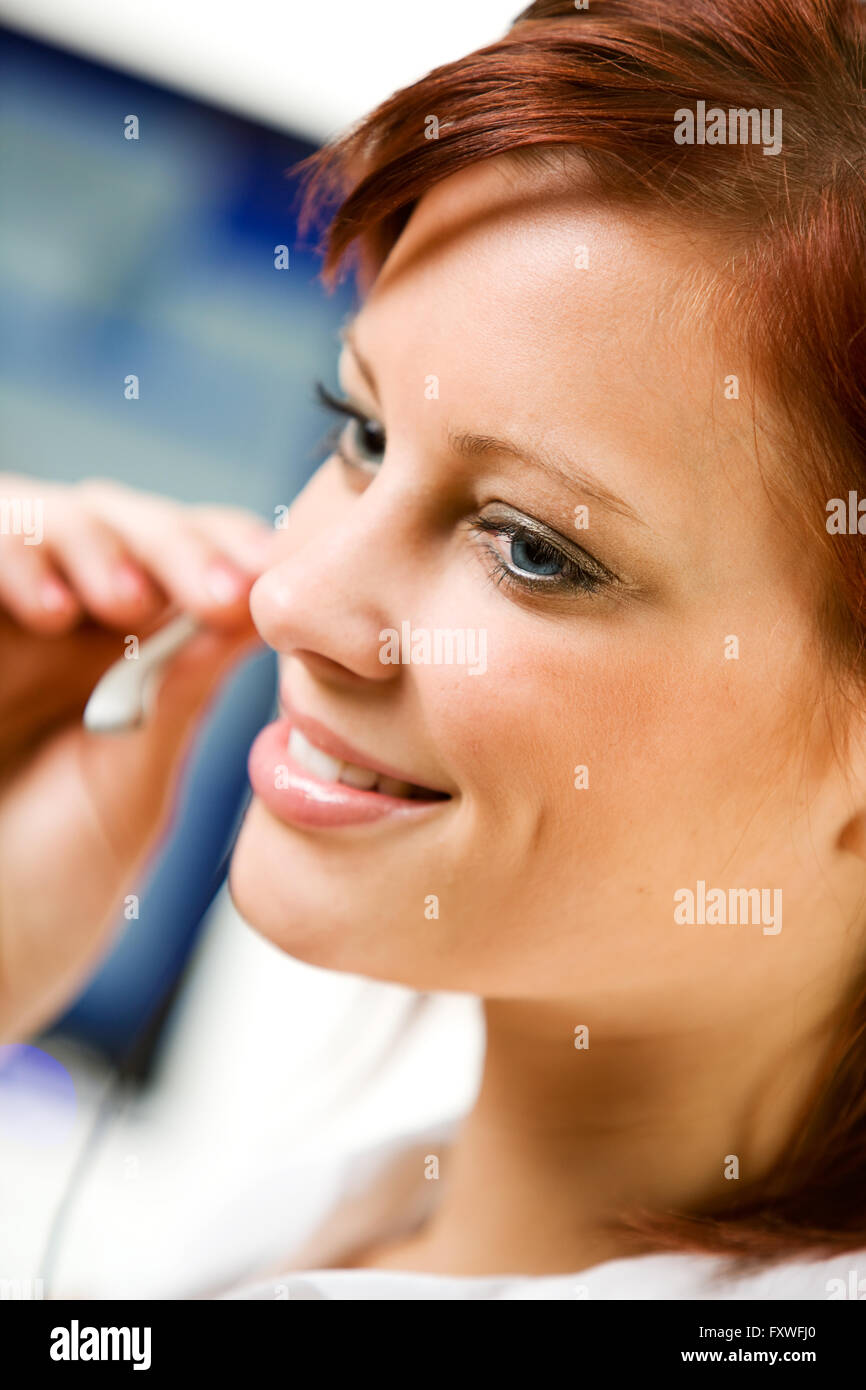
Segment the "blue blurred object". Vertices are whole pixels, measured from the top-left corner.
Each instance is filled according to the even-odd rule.
[[[328,297],[317,280],[317,256],[296,246],[296,185],[286,174],[312,147],[300,141],[0,28],[0,316],[0,424],[4,468],[64,481],[102,475],[187,500],[240,504],[273,518],[275,508],[290,501],[319,461],[317,446],[326,426],[313,397],[313,380],[334,378],[337,327],[354,304],[349,286]],[[246,795],[245,763],[249,744],[274,707],[273,658],[263,655],[244,666],[221,696],[193,753],[176,826],[140,897],[140,918],[123,923],[115,945],[88,987],[55,1027],[119,1056],[177,980],[196,938]],[[132,373],[140,379],[139,399],[126,399],[123,382]],[[129,115],[138,116],[139,140],[126,140],[123,127]],[[289,247],[290,270],[275,268],[275,247]]]

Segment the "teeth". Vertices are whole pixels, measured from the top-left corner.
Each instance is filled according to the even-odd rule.
[[[292,728],[288,740],[288,754],[298,764],[318,779],[327,782],[339,782],[361,790],[377,790],[383,794],[404,798],[409,798],[413,790],[412,783],[378,774],[371,769],[336,759],[316,747],[296,728]]]
[[[297,729],[293,728],[290,733],[288,744],[288,754],[303,768],[322,781],[331,782],[338,780],[343,765],[341,761],[330,756],[310,743]]]
[[[372,790],[379,779],[378,775],[374,770],[349,763],[344,763],[339,774],[339,781],[357,789]]]

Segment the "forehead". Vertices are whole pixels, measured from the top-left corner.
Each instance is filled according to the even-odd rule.
[[[603,206],[581,166],[559,174],[529,173],[502,156],[468,168],[434,186],[419,202],[375,283],[365,312],[369,318],[393,304],[404,315],[414,299],[430,333],[452,330],[454,317],[460,320],[463,339],[504,356],[522,351],[559,377],[582,351],[587,370],[595,363],[601,373],[618,363],[617,352],[665,348],[665,363],[673,371],[694,362],[696,320],[687,311],[689,297],[682,288],[710,274],[712,243],[643,210],[627,211]],[[498,327],[509,330],[507,340],[496,343],[490,332]]]
[[[421,383],[431,375],[438,377],[440,410],[468,428],[535,439],[593,465],[612,489],[628,497],[662,532],[689,524],[692,541],[699,540],[700,516],[761,485],[754,457],[754,436],[745,362],[733,349],[729,356],[689,306],[702,302],[699,286],[711,270],[712,246],[688,232],[643,215],[602,207],[587,177],[570,172],[567,180],[530,175],[501,157],[470,168],[442,181],[422,198],[379,275],[356,325],[359,344],[376,369],[384,410],[395,418],[415,400],[423,401]],[[739,377],[739,399],[726,398],[725,377]]]

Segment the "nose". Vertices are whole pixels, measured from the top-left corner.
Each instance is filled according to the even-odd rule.
[[[399,625],[387,613],[404,603],[410,562],[405,534],[405,510],[396,497],[388,499],[383,488],[370,485],[364,494],[336,505],[337,521],[331,509],[320,505],[291,516],[286,538],[286,555],[257,579],[250,597],[252,617],[262,638],[280,654],[301,660],[312,674],[330,683],[389,682],[397,677],[400,667],[380,661],[381,630]]]

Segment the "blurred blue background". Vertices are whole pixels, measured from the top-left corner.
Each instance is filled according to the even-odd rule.
[[[295,244],[296,185],[285,172],[313,148],[309,143],[12,32],[0,28],[0,431],[3,469],[63,480],[108,476],[183,499],[243,504],[272,519],[276,505],[289,502],[317,464],[326,423],[313,398],[313,381],[335,382],[337,327],[354,305],[350,284],[329,297],[317,281],[318,258]],[[203,914],[221,881],[224,860],[247,795],[245,765],[249,744],[274,707],[274,668],[269,655],[248,662],[220,698],[193,754],[177,826],[142,892],[139,921],[119,924],[113,948],[89,986],[55,1026],[115,1057],[161,1012],[196,940]],[[132,372],[140,378],[140,399],[125,400],[123,379]],[[290,247],[290,270],[274,269],[274,247]],[[141,138],[124,139],[124,119],[136,114]]]

